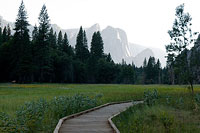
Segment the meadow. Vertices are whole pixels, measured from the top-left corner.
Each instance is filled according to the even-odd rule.
[[[29,101],[36,100],[42,98],[49,100],[57,96],[71,96],[79,93],[84,94],[89,96],[93,96],[97,94],[103,94],[103,98],[102,99],[103,103],[116,101],[131,100],[140,100],[143,98],[143,94],[146,89],[153,90],[153,89],[157,89],[161,94],[166,95],[175,95],[188,94],[188,91],[187,86],[183,85],[181,86],[177,85],[171,86],[173,85],[130,85],[100,84],[47,84],[0,84],[0,111],[2,111],[12,115],[17,109],[18,108],[26,102]],[[200,86],[196,84],[195,88],[195,92],[200,91]]]
[[[16,111],[20,109],[26,102],[36,101],[42,98],[43,99],[50,102],[57,97],[63,96],[72,97],[77,94],[81,94],[82,95],[87,96],[92,99],[97,95],[101,95],[101,101],[96,104],[82,108],[82,110],[95,106],[109,102],[119,101],[134,100],[144,100],[144,91],[150,90],[151,91],[155,89],[158,91],[160,97],[163,97],[159,100],[161,104],[163,100],[166,104],[167,97],[172,97],[172,98],[181,100],[181,98],[184,99],[184,103],[189,106],[180,107],[179,110],[189,110],[190,100],[186,98],[191,97],[191,93],[186,85],[131,85],[127,85],[119,84],[121,85],[113,84],[16,84],[2,83],[0,86],[0,112],[4,112],[10,116],[14,118],[16,117]],[[123,126],[121,128],[119,125],[124,125],[123,122],[125,121],[129,121],[129,119],[124,119],[120,118],[115,120],[121,130],[122,130]],[[195,85],[194,87],[195,93],[200,93],[200,85]],[[171,105],[175,106],[176,102],[171,103]],[[157,108],[161,108],[158,105]],[[129,115],[131,114],[133,113],[129,113]],[[129,129],[128,127],[125,128]],[[172,108],[175,109],[177,108]],[[81,110],[76,110],[79,111]]]
[[[160,132],[175,133],[177,132],[186,133],[190,132],[195,133],[199,133],[200,129],[200,95],[198,89],[197,89],[195,94],[192,93],[188,91],[187,93],[182,93],[178,94],[178,91],[172,94],[165,94],[161,92],[163,91],[152,90],[154,91],[147,90],[145,91],[143,96],[144,104],[141,104],[130,107],[130,108],[113,119],[114,122],[116,126],[117,126],[121,133],[128,133],[126,132],[132,133],[136,132],[140,133],[145,132]]]

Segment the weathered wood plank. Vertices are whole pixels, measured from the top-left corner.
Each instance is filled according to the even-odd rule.
[[[86,113],[70,119],[64,120],[59,130],[59,133],[65,133],[63,132],[72,133],[91,133],[89,132],[96,133],[101,132],[110,133],[114,132],[114,131],[109,124],[108,119],[113,115],[120,112],[134,104],[132,102],[126,103],[125,103],[109,105],[102,108],[100,108],[91,112]]]

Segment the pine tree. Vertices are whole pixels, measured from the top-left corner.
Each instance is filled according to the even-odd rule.
[[[36,41],[38,37],[38,29],[36,25],[35,25],[33,30],[32,33],[32,41]]]
[[[157,83],[160,84],[161,84],[161,69],[162,71],[160,60],[158,58],[156,65],[156,72],[157,76],[155,76],[159,78],[158,79]]]
[[[7,30],[6,25],[3,30],[2,39],[2,43],[6,42],[7,40]]]
[[[143,68],[147,67],[147,63],[146,56],[143,63]]]
[[[67,53],[68,53],[69,42],[67,36],[67,34],[65,32],[63,41],[62,50]]]
[[[83,45],[87,50],[88,48],[88,46],[86,34],[85,30],[84,29],[83,36]]]
[[[58,33],[54,32],[54,37],[55,47],[57,48],[58,47],[57,44],[57,34]]]
[[[54,33],[53,28],[51,28],[48,36],[48,41],[51,48],[56,49],[57,49],[57,42],[55,41],[57,41],[55,36]]]
[[[69,56],[73,56],[73,52],[72,48],[69,44],[68,38],[66,33],[65,32],[62,46],[62,51],[64,52]]]
[[[88,60],[89,56],[89,52],[88,47],[87,38],[85,30],[84,29],[83,36],[83,56],[85,60]]]
[[[62,49],[63,39],[62,32],[60,31],[58,35],[57,44],[60,51]]]
[[[83,42],[83,30],[81,25],[79,32],[77,36],[76,42],[75,49],[76,58],[82,60],[82,56]]]
[[[30,81],[31,79],[32,68],[31,67],[31,55],[32,57],[30,50],[30,41],[29,32],[28,28],[29,24],[27,20],[27,13],[25,9],[25,5],[24,5],[23,1],[22,1],[20,6],[18,12],[17,18],[15,24],[15,31],[13,39],[13,43],[11,47],[13,51],[12,56],[11,54],[12,61],[11,66],[13,66],[13,70],[11,74],[11,76],[17,78],[14,80],[18,80],[18,82],[22,83]],[[8,36],[10,36],[10,29],[8,26],[7,35]]]
[[[0,47],[2,43],[2,28],[0,26]]]
[[[50,20],[48,15],[47,10],[45,5],[44,4],[41,10],[38,18],[39,22],[39,29],[38,36],[35,48],[36,56],[35,63],[37,67],[37,75],[36,75],[39,82],[51,82],[52,80],[52,73],[53,69],[51,55],[50,50],[50,46],[48,38],[49,36],[50,24]]]
[[[91,50],[91,56],[93,56],[97,59],[99,59],[103,57],[103,42],[100,32],[98,31],[99,32],[95,32],[92,37],[91,48],[90,52]]]
[[[147,83],[146,82],[146,78],[147,68],[147,63],[146,56],[143,62],[143,66],[142,79],[143,84]]]
[[[106,57],[106,61],[109,62],[110,62],[114,63],[112,59],[110,52]]]
[[[48,46],[48,41],[47,43],[48,36],[50,25],[50,20],[48,15],[47,10],[45,5],[44,4],[41,10],[38,18],[39,20],[39,37],[41,45],[46,46]]]
[[[70,46],[69,47],[69,43],[68,40],[67,35],[65,32],[63,40],[62,38],[62,34],[60,31],[60,37],[58,37],[60,42],[59,47],[58,61],[56,76],[57,74],[56,79],[59,79],[59,82],[72,82],[73,80],[73,59],[72,61],[73,56],[73,52]],[[79,65],[77,68],[80,67]],[[83,71],[84,73],[84,70]]]
[[[146,71],[146,83],[150,84],[154,84],[155,82],[156,73],[156,69],[155,64],[156,64],[155,59],[154,57],[150,57],[147,64]]]
[[[82,26],[81,26],[78,34],[77,37],[75,48],[75,50],[76,58],[83,62],[86,62],[84,61],[88,60],[89,54],[88,47],[86,41],[87,43],[86,39],[86,35],[82,28]]]
[[[7,41],[10,40],[11,35],[11,31],[9,23],[7,26]]]

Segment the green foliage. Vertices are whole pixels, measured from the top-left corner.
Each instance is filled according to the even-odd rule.
[[[168,94],[166,97],[166,103],[169,104],[170,104],[171,100],[171,98]]]
[[[0,26],[0,47],[2,44],[2,28]]]
[[[0,112],[0,132],[4,132],[15,133],[17,130],[19,132],[21,130],[22,132],[23,130],[22,131],[18,126],[16,126],[16,120],[11,119],[10,116],[3,112]],[[18,129],[20,129],[19,131]]]
[[[88,45],[87,47],[87,43],[86,39],[87,41],[85,30],[84,32],[81,25],[79,32],[77,36],[75,48],[75,52],[76,58],[80,60],[81,62],[85,62],[89,56]]]
[[[115,68],[115,67],[113,62],[110,62],[105,59],[102,58],[98,60],[97,65],[97,72],[95,78],[96,76],[96,82],[99,83],[112,83],[114,81],[116,76],[114,75],[116,75],[114,70]]]
[[[50,101],[54,101],[55,96],[59,102],[55,108],[56,108],[57,113],[47,113],[50,117],[45,117],[45,121],[58,122],[58,120],[51,120],[55,117],[59,116],[64,110],[59,109],[60,111],[57,110],[57,108],[64,108],[66,107],[61,105],[69,105],[64,102],[60,96],[65,96],[72,99],[72,96],[78,93],[83,94],[92,98],[97,94],[103,94],[102,104],[110,102],[118,101],[137,100],[142,100],[145,92],[147,87],[152,93],[154,89],[157,89],[159,93],[159,99],[156,100],[156,104],[150,107],[142,104],[137,106],[137,113],[133,113],[134,114],[138,114],[137,118],[145,121],[138,121],[142,128],[143,126],[145,131],[150,131],[154,132],[158,131],[161,132],[165,132],[164,127],[160,120],[160,115],[162,111],[167,112],[175,117],[175,125],[172,126],[176,132],[189,131],[189,129],[194,130],[199,128],[197,128],[199,121],[199,109],[197,110],[194,108],[196,105],[192,103],[192,97],[186,88],[186,86],[173,85],[127,85],[123,84],[119,85],[113,84],[7,84],[3,83],[5,84],[0,84],[0,112],[5,112],[12,118],[16,119],[16,115],[15,111],[19,110],[19,107],[28,101],[32,101],[36,102],[42,98],[46,100],[50,105]],[[132,113],[129,113],[123,121],[127,122],[122,124],[120,119],[119,123],[123,126],[124,132],[128,132],[130,128],[132,120]],[[184,102],[181,108],[175,101],[181,97],[182,97]],[[200,86],[195,84],[195,92],[200,92]],[[52,124],[44,122],[46,128],[51,129],[47,126]],[[170,97],[169,103],[167,104],[166,100],[166,96]],[[52,111],[49,109],[50,112],[54,112],[56,110]],[[127,119],[131,119],[128,122]],[[151,123],[153,125],[147,125]],[[200,107],[198,103],[198,107]],[[70,110],[69,108],[66,110]],[[143,112],[147,111],[147,113]]]
[[[11,132],[52,132],[54,129],[59,119],[65,116],[79,112],[96,106],[99,104],[99,99],[103,95],[97,95],[96,97],[92,98],[80,94],[70,97],[62,96],[56,97],[49,101],[44,100],[46,99],[40,99],[36,101],[28,102],[16,111],[16,119],[14,119],[4,113],[0,113],[0,131]]]
[[[176,17],[172,27],[172,30],[169,30],[168,33],[171,39],[171,40],[170,44],[166,45],[166,50],[168,54],[167,59],[168,67],[170,67],[170,77],[172,80],[173,85],[175,81],[175,74],[177,75],[178,79],[178,83],[180,83],[184,82],[185,79],[191,86],[192,92],[193,90],[193,82],[194,78],[193,77],[193,73],[191,67],[190,61],[188,61],[188,49],[187,51],[188,46],[192,44],[194,41],[194,36],[198,33],[193,33],[191,28],[192,24],[191,21],[192,19],[189,13],[185,13],[184,10],[184,4],[180,4],[176,9],[176,13],[175,15]]]
[[[61,46],[62,48],[63,42],[63,38],[61,30],[58,35],[57,44],[60,50],[61,48],[62,50]]]
[[[182,108],[184,105],[184,101],[182,97],[181,97],[176,100],[176,104],[178,108]]]
[[[163,76],[162,71],[161,64],[158,58],[157,63],[154,57],[149,57],[148,63],[145,57],[143,64],[143,68],[142,77],[143,77],[142,82],[144,84],[156,84],[154,83],[160,84],[162,81],[162,74]]]
[[[43,82],[48,82],[52,81],[53,75],[53,60],[51,54],[51,48],[52,46],[49,45],[53,43],[51,42],[50,44],[49,39],[50,32],[49,34],[50,28],[50,20],[48,14],[47,9],[45,5],[43,5],[38,18],[39,21],[38,34],[35,44],[33,46],[34,59],[34,65],[35,69],[34,76],[38,78],[37,79],[36,81]]]
[[[174,117],[170,115],[166,112],[162,112],[160,116],[160,119],[163,125],[167,131],[169,131],[174,123]]]
[[[97,60],[103,57],[103,44],[104,46],[103,42],[100,32],[98,31],[99,32],[94,32],[93,36],[92,37],[91,47],[90,52],[91,50],[91,56],[93,56],[95,60],[96,59]]]
[[[124,112],[114,118],[113,119],[114,122],[119,130],[123,133],[130,132],[130,133],[135,132],[192,132],[198,132],[199,128],[198,127],[200,121],[199,118],[200,117],[199,113],[199,109],[200,105],[195,102],[192,95],[188,93],[187,94],[187,95],[178,91],[177,93],[172,90],[174,92],[170,94],[169,91],[160,95],[158,100],[157,101],[153,106],[147,106],[144,104],[135,105],[131,107]],[[166,99],[166,95],[167,93],[167,98],[171,99],[167,102]],[[197,102],[198,100],[198,93],[195,98]]]
[[[199,105],[200,103],[200,94],[197,93],[195,96],[195,100]]]
[[[155,105],[155,103],[158,98],[158,92],[155,88],[153,91],[148,90],[144,92],[144,102],[147,106],[151,106]]]
[[[32,71],[32,64],[31,60],[32,56],[31,51],[29,31],[28,28],[29,24],[27,20],[27,13],[25,9],[25,4],[24,6],[23,0],[19,8],[17,18],[15,24],[15,31],[12,42],[10,45],[10,48],[12,52],[10,54],[11,64],[10,62],[9,66],[13,66],[11,70],[10,75],[11,77],[15,77],[15,79],[14,78],[10,80],[16,80],[18,81],[16,82],[22,83],[31,81]],[[10,32],[8,27],[8,35],[9,33]]]
[[[8,28],[4,27],[2,35],[2,43],[6,42],[7,40],[7,29]]]
[[[127,65],[125,62],[125,64],[119,65],[119,74],[117,78],[117,82],[120,83],[129,84],[133,84],[135,79],[134,80],[135,76],[134,78],[135,74],[134,69],[134,65],[129,65],[131,64]]]
[[[51,48],[56,50],[57,48],[57,36],[54,35],[54,33],[53,28],[51,28],[49,33],[48,38],[49,45]]]

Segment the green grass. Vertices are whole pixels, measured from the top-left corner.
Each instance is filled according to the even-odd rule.
[[[89,96],[93,96],[100,93],[103,94],[103,103],[115,101],[129,100],[136,99],[142,99],[144,90],[147,89],[156,89],[161,93],[164,95],[178,95],[187,94],[188,92],[187,87],[185,86],[180,86],[158,85],[116,85],[110,84],[108,85],[102,84],[51,84],[0,84],[0,111],[6,112],[7,113],[13,115],[18,108],[26,102],[29,101],[36,100],[42,98],[49,100],[57,96],[71,96],[78,93],[84,94]],[[198,85],[199,86],[195,86],[195,91],[200,91],[200,86]]]
[[[191,92],[186,92],[178,90],[173,93],[163,93],[162,90],[158,91],[159,95],[155,102],[156,103],[151,106],[147,106],[146,104],[142,104],[130,107],[128,110],[122,113],[114,118],[113,119],[114,122],[120,131],[120,132],[125,133],[130,132],[128,133],[139,132],[174,132],[172,133],[181,132],[193,132],[198,133],[200,130],[200,101],[196,100],[196,95],[199,91],[198,87],[197,85],[195,90],[196,90],[194,95],[191,94]]]
[[[137,105],[137,106],[129,108],[127,111],[121,114],[113,119],[114,122],[117,126],[121,133],[125,133],[130,132],[128,133],[141,132],[178,132],[176,133],[189,132],[198,133],[200,129],[199,125],[200,121],[200,114],[198,113],[192,113],[192,112],[188,110],[184,110],[176,109],[172,107],[162,106],[163,105],[158,105],[151,107],[142,107]]]
[[[144,113],[147,109],[147,115],[149,117],[148,112],[155,112],[155,114],[162,114],[156,111],[160,108],[160,112],[171,112],[168,116],[173,116],[175,118],[175,123],[179,123],[178,122],[177,112],[184,116],[185,119],[188,119],[191,114],[191,106],[194,106],[190,102],[190,92],[185,85],[180,86],[178,85],[131,85],[101,84],[9,84],[3,83],[5,84],[0,84],[0,112],[4,112],[8,114],[13,117],[15,117],[16,111],[20,109],[20,106],[24,105],[25,102],[35,101],[42,98],[50,102],[54,97],[63,96],[73,96],[76,94],[82,94],[90,97],[94,97],[98,94],[103,94],[102,100],[102,104],[109,102],[117,101],[136,100],[142,100],[143,98],[144,91],[148,89],[150,90],[157,89],[161,97],[159,100],[160,103],[166,103],[166,96],[169,96],[173,98],[170,103],[170,107],[163,105],[162,106],[158,105],[152,108],[145,109],[145,108],[141,109]],[[129,131],[133,126],[129,124],[132,120],[134,123],[135,116],[132,116],[135,113],[129,112],[128,115],[129,116],[127,119],[125,114],[124,117],[119,119],[117,117],[115,122],[119,124],[118,125],[120,130],[126,129],[125,132]],[[198,122],[200,117],[194,113],[195,120],[194,124],[189,127],[195,127],[191,129],[196,129],[195,123]],[[181,97],[185,98],[184,99],[184,105],[177,104],[176,99]],[[200,85],[194,85],[195,93],[200,93]],[[164,131],[162,124],[162,123],[157,122],[159,131]],[[146,123],[150,118],[145,116],[144,115],[144,120],[143,125],[149,125]],[[152,128],[151,131],[153,131],[157,128]],[[160,119],[160,115],[157,116],[157,118]],[[137,114],[138,116],[142,114]],[[126,127],[128,122],[128,127]],[[122,125],[121,128],[119,125]],[[137,112],[141,112],[140,110]]]

